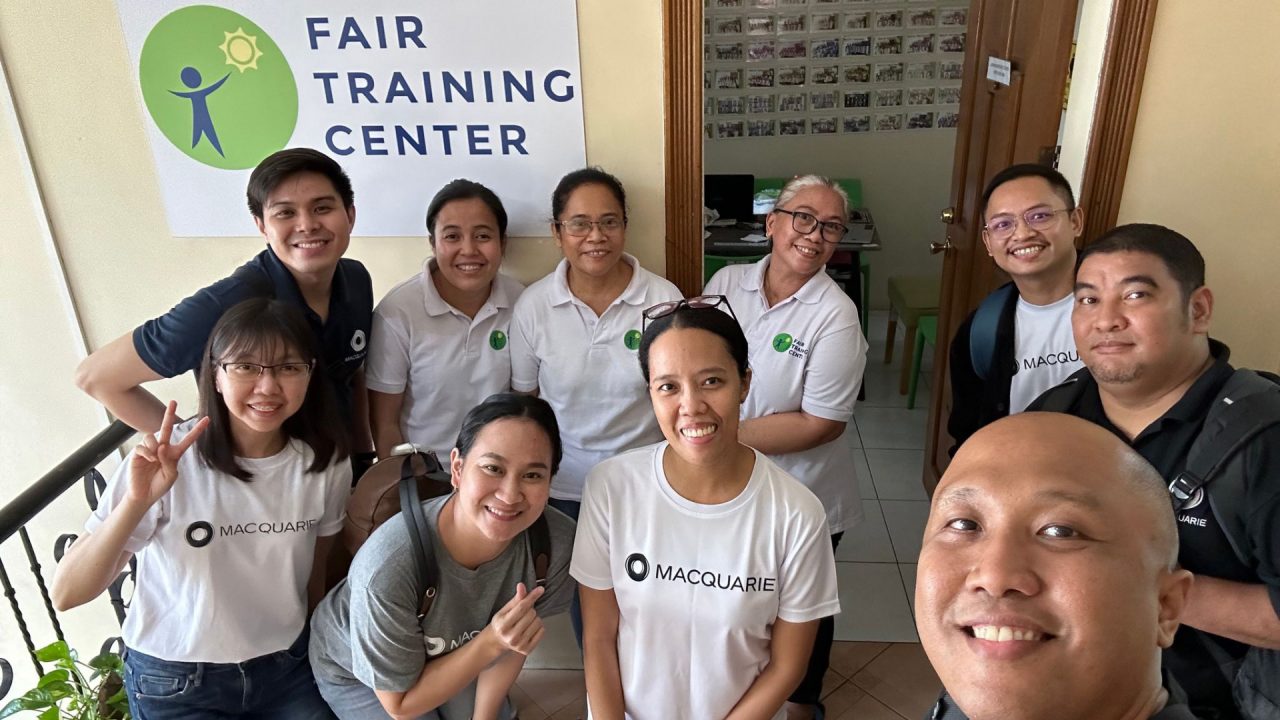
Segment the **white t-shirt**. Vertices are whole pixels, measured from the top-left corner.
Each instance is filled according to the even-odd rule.
[[[627,715],[631,719],[724,718],[769,663],[772,627],[776,618],[800,624],[840,612],[834,560],[821,503],[812,493],[758,451],[747,487],[734,499],[715,506],[687,501],[670,486],[661,465],[667,442],[621,454],[596,466],[588,476],[570,570],[580,584],[598,590],[613,589],[619,606],[618,655]]]
[[[1083,366],[1076,347],[1071,323],[1074,295],[1070,294],[1064,298],[1045,306],[1034,305],[1019,296],[1015,313],[1015,354],[1016,370],[1011,380],[1009,404],[1010,414],[1020,413],[1043,392],[1060,383]]]
[[[250,483],[204,466],[194,445],[179,459],[177,480],[171,490],[148,510],[124,546],[138,558],[136,588],[122,632],[126,647],[169,661],[233,663],[286,649],[299,637],[307,618],[307,583],[311,573],[317,537],[334,535],[342,529],[351,481],[350,462],[337,460],[320,473],[306,473],[313,453],[304,443],[293,439],[280,453],[267,458],[238,460],[241,466],[254,474]],[[95,533],[127,493],[132,453],[119,467],[84,528]],[[185,436],[195,422],[194,418],[175,427],[171,438],[175,442]]]
[[[454,446],[464,415],[492,394],[510,391],[511,366],[508,334],[512,309],[524,286],[517,281],[499,273],[493,281],[490,297],[472,319],[446,302],[429,276],[436,260],[430,259],[421,273],[395,286],[375,308],[366,364],[366,383],[370,390],[392,394],[404,393],[400,424],[404,439],[436,452],[443,461]]]
[[[818,273],[790,297],[769,308],[762,286],[771,255],[754,264],[729,265],[715,274],[703,292],[727,296],[748,340],[752,382],[740,416],[745,420],[773,414],[800,411],[829,420],[848,422],[852,417],[865,366],[868,346],[862,332],[856,306],[826,273]],[[805,451],[769,456],[785,471],[805,484],[824,503],[831,535],[855,526],[863,516],[852,453],[844,438],[840,438]]]
[[[530,285],[517,302],[513,313],[511,337],[512,388],[522,392],[536,390],[553,407],[559,423],[563,447],[563,460],[551,486],[552,498],[579,501],[587,472],[596,464],[618,453],[663,439],[654,415],[636,352],[641,336],[643,310],[659,303],[684,297],[672,283],[642,268],[634,257],[624,253],[623,260],[634,269],[628,288],[599,316],[571,292],[567,282],[568,263],[563,259],[552,273]]]

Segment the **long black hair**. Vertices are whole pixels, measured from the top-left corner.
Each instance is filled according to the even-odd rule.
[[[516,393],[498,393],[490,396],[466,414],[455,445],[462,458],[467,456],[481,431],[492,422],[508,418],[527,419],[537,424],[546,433],[552,452],[550,475],[557,473],[563,454],[558,424],[554,411],[546,401],[533,396]]]
[[[314,455],[307,472],[322,472],[330,463],[345,459],[351,453],[346,429],[338,415],[333,390],[325,375],[316,338],[300,310],[291,304],[268,298],[256,298],[241,302],[225,312],[215,325],[210,335],[201,364],[198,381],[200,414],[210,418],[209,426],[196,442],[200,457],[206,466],[246,481],[252,480],[254,476],[237,462],[229,412],[216,387],[216,375],[221,363],[246,354],[268,359],[286,348],[297,353],[303,361],[313,362],[305,397],[299,410],[284,421],[281,429],[287,439],[297,439],[309,446]]]

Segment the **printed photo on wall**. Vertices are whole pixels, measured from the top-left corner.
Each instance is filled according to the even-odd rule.
[[[836,108],[838,95],[837,91],[811,92],[810,101],[810,106],[811,110],[830,110]]]
[[[744,121],[739,120],[737,121],[725,121],[717,122],[717,138],[721,139],[732,138],[739,138],[745,136]]]
[[[907,10],[907,26],[915,28],[918,27],[934,27],[937,21],[937,14],[935,8],[921,8]]]
[[[768,137],[776,135],[776,121],[771,119],[765,120],[751,120],[747,121],[747,133],[748,137]]]
[[[843,71],[843,79],[845,83],[867,83],[871,81],[871,63],[861,63],[853,65],[845,65]]]
[[[806,120],[801,117],[796,119],[782,119],[779,124],[780,128],[780,135],[804,135],[806,130]]]
[[[939,78],[945,80],[959,80],[963,79],[963,63],[958,62],[943,62],[939,64]]]
[[[744,0],[714,0],[714,7],[718,9],[737,8],[741,8],[744,4]]]
[[[887,36],[875,38],[875,55],[895,55],[902,54],[903,50],[903,36]]]
[[[896,89],[881,89],[875,91],[875,107],[886,107],[901,106],[903,103],[903,90],[900,88]]]
[[[907,105],[933,105],[935,96],[935,89],[932,87],[913,87],[908,89],[907,100]]]
[[[822,13],[811,15],[809,27],[811,32],[829,32],[839,30],[839,13]]]
[[[714,127],[712,123],[704,123],[703,131],[704,135],[703,134],[704,139],[714,139]]]
[[[904,15],[902,10],[888,10],[884,11],[877,11],[875,14],[875,28],[878,30],[890,29],[903,27],[903,19]]]
[[[815,40],[811,42],[810,51],[810,57],[815,58],[838,58],[840,55],[840,41],[836,37],[831,39]]]
[[[746,53],[748,62],[773,61],[776,56],[776,43],[772,40],[765,41],[755,41],[747,43],[747,48]]]
[[[747,21],[747,34],[752,35],[772,35],[776,33],[776,27],[775,16],[771,15],[763,16],[748,16]]]
[[[871,12],[851,12],[844,15],[843,29],[848,30],[861,30],[870,28],[871,18]]]
[[[751,6],[754,8],[769,9],[777,7],[777,0],[751,0]]]
[[[754,95],[748,96],[747,103],[747,113],[752,114],[773,113],[776,109],[776,97],[770,94],[768,95]]]
[[[922,63],[911,63],[906,66],[906,79],[910,81],[919,80],[933,80],[937,78],[937,62],[924,62]]]
[[[843,0],[813,0],[812,4],[819,5],[825,5],[838,4]]]
[[[838,119],[834,116],[813,118],[810,121],[810,134],[835,134],[838,130]]]
[[[713,29],[715,35],[740,35],[743,31],[743,19],[740,17],[720,17],[713,19]]]
[[[779,33],[802,33],[806,32],[807,24],[807,16],[801,14],[797,15],[779,15],[777,24]]]
[[[870,106],[870,91],[845,91],[843,94],[843,108],[865,108]]]
[[[739,115],[744,113],[746,102],[744,96],[729,96],[716,98],[716,115]]]
[[[939,104],[959,104],[961,96],[961,87],[956,86],[950,87],[939,87],[937,92],[936,101]]]
[[[807,54],[807,45],[805,41],[801,40],[793,41],[778,41],[777,48],[777,54],[780,59],[806,58]]]
[[[959,121],[959,113],[955,112],[944,112],[937,115],[936,127],[941,128],[954,128],[958,127]]]
[[[908,129],[930,129],[934,127],[934,122],[935,114],[932,112],[915,112],[908,115],[907,126]]]
[[[907,54],[929,54],[934,52],[934,35],[929,34],[923,35],[910,35],[906,36]]]
[[[843,117],[842,132],[847,133],[869,132],[871,129],[871,117],[868,114],[854,115]]]
[[[747,68],[747,87],[758,88],[774,87],[775,83],[775,68]]]
[[[807,74],[806,70],[806,66],[794,66],[792,67],[778,68],[778,86],[801,86],[805,84]]]
[[[877,114],[875,120],[875,129],[879,132],[903,130],[903,114],[898,114]]]
[[[844,39],[843,52],[844,56],[867,56],[871,54],[871,38],[866,36],[860,36],[858,37],[849,37]]]
[[[812,68],[810,76],[810,80],[812,84],[821,85],[830,85],[839,83],[839,70],[838,66],[832,65],[830,66],[821,66]]]
[[[901,82],[904,76],[903,63],[875,63],[875,82],[880,83],[892,83]]]
[[[807,5],[807,0],[778,0],[779,7],[802,6]]]
[[[967,25],[967,7],[947,7],[940,10],[941,25],[950,27]]]
[[[779,111],[784,113],[793,112],[805,112],[807,109],[807,96],[803,93],[783,93],[779,95]]]
[[[742,88],[742,70],[736,69],[732,70],[715,70],[715,87],[718,89],[738,89]]]
[[[966,33],[956,33],[954,34],[942,34],[938,36],[938,51],[945,53],[962,53],[965,51],[966,37]]]
[[[741,62],[744,56],[742,43],[716,43],[714,50],[714,60],[719,62],[730,61]]]

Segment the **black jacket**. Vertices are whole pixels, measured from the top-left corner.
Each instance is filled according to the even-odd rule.
[[[1012,378],[1016,370],[1015,347],[1015,322],[1018,294],[1015,287],[1002,310],[997,328],[992,370],[987,380],[983,381],[974,370],[970,354],[970,334],[976,311],[970,313],[960,326],[950,346],[950,373],[952,402],[947,431],[955,441],[948,453],[953,456],[962,443],[984,426],[1009,414],[1009,400]]]

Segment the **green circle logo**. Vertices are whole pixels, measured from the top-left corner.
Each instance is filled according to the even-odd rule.
[[[790,349],[793,343],[793,337],[786,333],[780,333],[775,336],[772,342],[772,347],[778,352],[782,353]]]
[[[174,146],[199,163],[222,169],[243,169],[255,167],[266,156],[285,147],[292,136],[298,116],[298,95],[294,76],[280,48],[258,25],[240,14],[218,7],[199,5],[178,9],[158,21],[145,39],[139,62],[139,80],[145,105],[157,127]]]
[[[489,345],[494,350],[501,350],[507,345],[507,336],[502,330],[493,330],[489,337]]]
[[[625,346],[630,350],[638,350],[641,340],[641,332],[637,330],[633,329],[625,333],[623,340]]]

